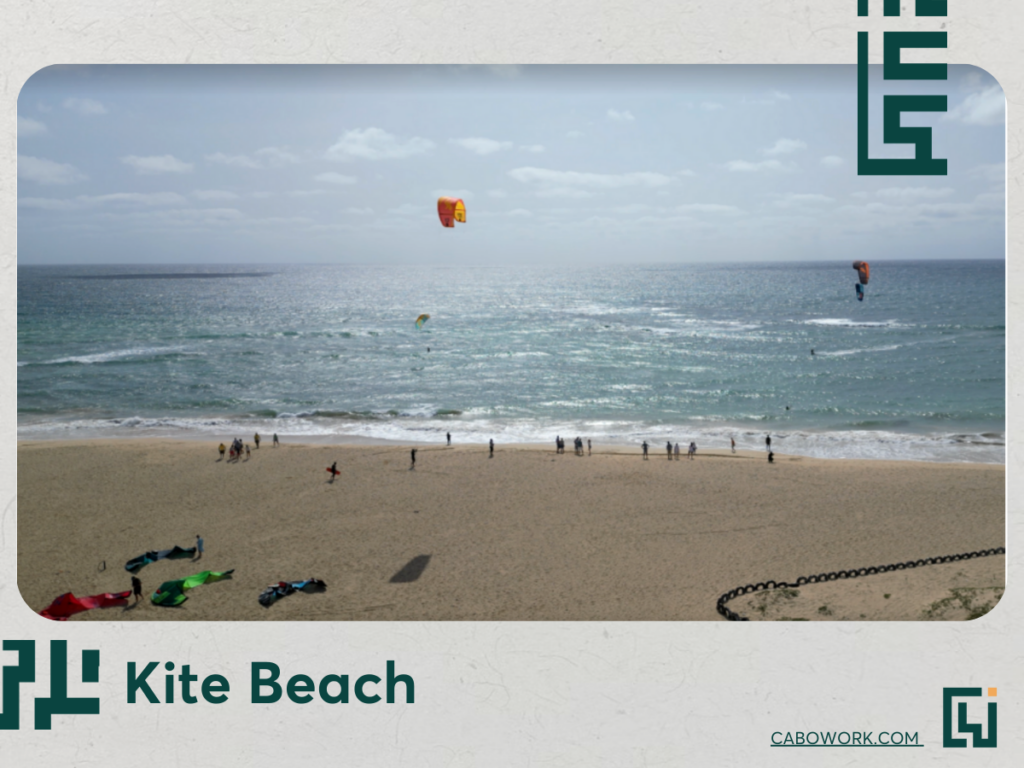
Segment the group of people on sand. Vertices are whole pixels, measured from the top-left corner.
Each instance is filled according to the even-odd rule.
[[[241,458],[243,450],[247,459],[251,457],[250,447],[239,438],[235,438],[232,442],[228,455],[228,461],[236,461]],[[219,446],[219,452],[222,458],[225,456],[226,447],[222,442]],[[258,449],[258,434],[256,443]]]
[[[219,452],[222,460],[228,450],[228,461],[236,461],[241,458],[244,451],[247,461],[251,456],[250,446],[246,444],[239,438],[232,439],[230,452],[222,442],[219,446]],[[254,434],[253,442],[258,450],[261,438],[258,432]],[[273,446],[277,447],[280,445],[278,435],[274,432],[273,439]]]
[[[674,444],[668,440],[666,444],[667,457],[670,461],[674,458],[678,461],[680,454],[680,446],[678,442]],[[768,463],[774,463],[774,453],[771,448],[771,439],[770,435],[766,435],[765,441],[768,458]],[[688,458],[692,460],[696,454],[697,448],[696,443],[691,441],[688,447]],[[646,440],[642,444],[642,453],[644,460],[648,459],[649,446]],[[731,453],[736,454],[736,443],[734,438],[730,438]]]
[[[577,436],[574,440],[574,452],[576,456],[584,456],[584,440]],[[561,454],[565,452],[565,440],[559,436],[556,436],[556,453]],[[586,444],[587,455],[591,455],[592,451],[592,444],[590,439],[587,439]]]

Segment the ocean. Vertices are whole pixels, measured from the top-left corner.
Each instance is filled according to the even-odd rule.
[[[277,433],[285,440],[441,442],[449,431],[455,443],[553,443],[556,436],[589,438],[598,446],[697,442],[698,449],[763,448],[768,433],[777,452],[819,457],[1003,463],[1005,459],[1005,265],[1003,261],[872,261],[865,302],[855,300],[856,273],[847,262],[621,266],[571,269],[332,266],[102,266],[18,267],[18,439],[167,436],[219,440]],[[422,312],[431,317],[419,330],[414,321]]]

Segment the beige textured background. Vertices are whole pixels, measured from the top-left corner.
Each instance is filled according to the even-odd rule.
[[[1015,548],[1021,536],[1021,347],[1019,341],[1024,160],[1021,156],[1024,6],[1019,0],[950,1],[948,19],[884,19],[880,0],[871,0],[871,18],[856,17],[856,0],[663,0],[652,2],[454,0],[206,2],[202,0],[83,0],[73,3],[7,0],[0,11],[0,321],[3,367],[0,455],[0,639],[34,638],[38,645],[38,683],[22,686],[22,731],[0,733],[3,765],[394,766],[577,766],[922,764],[955,757],[964,764],[1016,765],[1024,751],[1023,593],[1016,585],[1024,559]],[[975,64],[999,78],[1008,98],[1008,555],[1009,591],[993,614],[967,624],[490,623],[182,624],[51,623],[36,617],[23,603],[16,587],[16,99],[31,73],[55,63],[854,63],[859,30],[936,29],[944,22],[950,49],[912,54],[915,59]],[[382,673],[388,658],[417,680],[415,705],[248,704],[249,661],[274,660],[286,674]],[[73,660],[82,648],[101,648],[101,684],[84,686],[72,665],[70,693],[102,697],[101,716],[56,717],[53,732],[31,731],[31,698],[47,692],[48,638],[67,638]],[[228,704],[125,704],[125,663],[152,660],[192,663],[194,673],[224,673],[234,684]],[[941,749],[942,686],[999,686],[999,748],[983,752]],[[917,730],[925,747],[914,752],[826,750],[794,754],[767,747],[773,730]],[[880,34],[872,35],[872,61],[880,62]],[[0,664],[14,664],[14,653],[0,652]]]

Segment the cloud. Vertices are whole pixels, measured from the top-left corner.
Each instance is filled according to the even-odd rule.
[[[1001,163],[996,163],[992,164],[987,164],[976,166],[968,171],[968,174],[973,177],[979,177],[989,182],[996,184],[1001,184],[1005,182],[1006,174],[1006,167]]]
[[[717,204],[708,204],[698,203],[696,204],[686,204],[677,206],[675,210],[680,213],[687,214],[693,213],[700,214],[724,214],[733,215],[741,213],[740,209],[734,206]]]
[[[98,101],[86,98],[68,98],[62,103],[65,108],[84,116],[107,114],[108,111],[104,105]]]
[[[191,193],[195,198],[204,201],[237,199],[238,195],[234,192],[219,190],[196,190]]]
[[[170,155],[141,157],[132,155],[120,158],[122,162],[131,166],[140,174],[175,173],[187,173],[193,170],[193,164],[181,161]]]
[[[781,100],[790,100],[791,96],[783,92],[776,90],[771,90],[771,96],[776,99]]]
[[[685,170],[678,171],[676,175],[682,177],[695,177],[697,174],[691,170],[687,169],[683,169]]]
[[[88,177],[72,165],[58,163],[50,160],[19,154],[17,170],[19,179],[46,185],[64,185],[83,181]]]
[[[396,137],[379,128],[372,127],[364,129],[356,129],[346,132],[327,151],[328,158],[336,160],[365,159],[371,160],[384,159],[400,159],[428,152],[435,147],[434,143],[424,138],[414,137],[403,142]]]
[[[300,158],[296,155],[288,151],[287,148],[267,147],[259,149],[254,153],[263,159],[265,163],[271,166],[281,166],[300,162]]]
[[[585,135],[583,132],[576,130],[571,130],[566,133],[566,138],[572,139],[576,139],[581,138]]]
[[[74,198],[57,199],[53,198],[24,198],[19,200],[19,206],[29,208],[35,208],[47,210],[76,210],[113,204],[139,205],[152,207],[156,206],[188,204],[186,200],[182,195],[171,192],[161,192],[157,193],[113,193],[102,195],[81,195]]]
[[[339,185],[351,185],[357,183],[357,177],[344,175],[334,172],[325,172],[314,177],[314,181]]]
[[[830,203],[835,201],[835,199],[819,193],[796,193],[783,195],[781,198],[775,201],[775,206],[785,208],[799,207],[811,204]]]
[[[706,101],[701,103],[700,108],[706,111],[715,111],[719,110],[724,109],[724,105],[720,103],[716,102],[710,102]]]
[[[388,213],[393,215],[406,216],[422,215],[427,211],[423,206],[407,203],[395,208],[389,209]]]
[[[285,193],[288,197],[297,198],[333,194],[332,190],[320,189],[313,190],[293,190]]]
[[[545,151],[545,147],[543,145],[535,144],[533,145],[520,145],[519,148],[522,151],[533,153],[542,153]]]
[[[993,85],[983,90],[970,95],[962,102],[943,117],[947,120],[956,120],[969,125],[992,126],[1005,124],[1005,97],[1000,85]]]
[[[509,211],[506,215],[510,217],[526,217],[534,215],[527,209],[518,208]]]
[[[19,138],[46,133],[48,129],[44,123],[28,118],[23,117],[19,115],[17,119],[17,133]]]
[[[460,146],[479,155],[488,155],[499,151],[512,149],[513,143],[509,141],[500,141],[486,138],[474,137],[469,138],[455,139],[449,140],[449,143]]]
[[[362,208],[354,207],[350,207],[343,210],[343,213],[347,214],[352,215],[364,216],[373,214],[373,209],[368,207]]]
[[[746,161],[739,160],[727,162],[726,167],[729,171],[738,172],[755,172],[765,170],[782,170],[784,167],[780,161],[772,159],[753,163]]]
[[[493,74],[504,79],[513,79],[519,77],[522,73],[522,67],[519,65],[490,65],[486,68]]]
[[[272,167],[280,167],[301,162],[301,158],[284,148],[272,147],[266,147],[255,151],[256,159],[244,154],[230,155],[220,152],[203,156],[207,162],[241,168],[258,169]]]
[[[822,166],[829,167],[839,167],[845,164],[844,159],[838,156],[830,155],[821,158],[819,162]]]
[[[953,194],[954,190],[949,188],[915,187],[897,188],[893,187],[879,190],[875,193],[877,197],[890,201],[901,202],[923,199],[933,199],[947,196]]]
[[[784,154],[789,154],[806,148],[808,146],[803,142],[798,140],[784,139],[779,139],[773,147],[763,150],[762,153],[769,156],[776,156]]]
[[[508,175],[521,183],[534,185],[538,187],[537,195],[543,197],[562,197],[579,198],[592,196],[591,190],[609,190],[630,187],[645,187],[652,188],[666,186],[672,182],[671,177],[659,173],[639,172],[616,174],[603,174],[553,170],[531,167],[523,167],[509,171]]]
[[[228,155],[219,152],[213,154],[204,156],[206,161],[217,164],[253,169],[262,167],[258,162],[245,155]]]
[[[446,197],[452,197],[465,200],[471,200],[474,196],[470,190],[464,189],[459,189],[444,188],[440,189],[436,189],[431,193],[433,198]]]
[[[635,119],[633,115],[628,111],[620,111],[613,109],[609,109],[607,112],[608,119],[617,122],[633,122]]]

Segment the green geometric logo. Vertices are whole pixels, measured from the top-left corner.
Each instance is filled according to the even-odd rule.
[[[957,702],[957,713],[956,732],[953,727],[953,698],[958,697],[982,697],[982,688],[943,688],[943,747],[952,748],[966,748],[968,739],[955,737],[955,733],[971,733],[973,748],[995,748],[997,744],[997,703],[991,700],[987,706],[987,738],[982,738],[982,724],[967,722],[967,703],[962,701]],[[996,698],[997,688],[987,688],[988,697]]]

